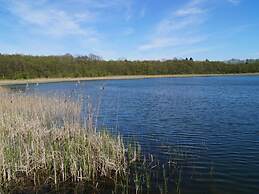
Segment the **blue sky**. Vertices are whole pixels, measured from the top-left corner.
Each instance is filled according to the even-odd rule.
[[[52,55],[68,53],[76,55],[82,55],[93,53],[100,55],[106,59],[116,59],[120,58],[135,59],[165,59],[177,57],[191,57],[198,59],[224,60],[231,58],[259,58],[259,0],[254,0],[0,0],[0,53],[18,53],[38,55]]]

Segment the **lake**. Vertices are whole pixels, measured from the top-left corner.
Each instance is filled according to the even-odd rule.
[[[50,93],[80,95],[92,102],[95,113],[98,117],[96,124],[99,128],[106,128],[113,133],[119,133],[126,139],[132,139],[140,143],[143,153],[151,153],[162,162],[173,160],[181,172],[181,193],[192,194],[256,194],[259,190],[259,76],[224,76],[222,77],[165,78],[129,80],[111,80],[71,82],[30,85],[28,91],[45,94]]]

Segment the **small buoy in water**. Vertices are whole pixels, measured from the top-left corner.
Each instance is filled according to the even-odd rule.
[[[40,85],[38,84],[40,83],[36,83],[36,86]]]
[[[104,86],[103,86],[99,89],[104,90]]]

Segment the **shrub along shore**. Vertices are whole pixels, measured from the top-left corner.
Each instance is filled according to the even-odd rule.
[[[89,57],[85,56],[73,57],[72,55],[54,56],[40,56],[18,55],[0,55],[0,79],[5,80],[24,79],[47,78],[81,78],[100,77],[123,76],[138,76],[171,75],[200,75],[223,74],[244,74],[259,73],[259,60],[248,60],[243,62],[241,61],[233,63],[227,63],[219,61],[207,61],[179,60],[151,61],[130,61],[126,60],[110,61],[101,60],[97,57]]]

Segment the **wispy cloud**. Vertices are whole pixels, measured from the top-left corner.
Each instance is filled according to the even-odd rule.
[[[66,0],[64,1],[69,2],[75,4],[83,4],[89,6],[87,7],[98,8],[111,8],[126,7],[133,1],[131,0],[100,0]]]
[[[27,37],[35,42],[27,42],[26,48],[31,51],[29,48],[39,48],[35,51],[39,53],[43,48],[43,42],[50,47],[44,46],[54,53],[60,50],[60,52],[82,53],[91,52],[99,54],[104,54],[107,56],[116,55],[114,50],[115,44],[110,38],[114,32],[113,29],[116,28],[116,32],[120,37],[132,35],[135,31],[134,25],[127,21],[131,20],[132,16],[137,18],[140,16],[135,16],[136,11],[139,11],[138,6],[135,10],[135,5],[133,0],[65,0],[61,1],[43,0],[22,0],[24,1],[16,0],[0,0],[0,15],[2,10],[6,17],[16,22],[10,25],[10,29],[14,28],[20,31],[22,33],[15,33],[13,37],[14,37],[20,41],[15,43],[23,45]],[[19,46],[14,46],[13,48],[14,52],[20,52]],[[126,26],[116,27],[117,23],[124,24],[124,21]],[[5,18],[0,18],[0,22],[5,22]],[[54,49],[55,46],[60,49]]]
[[[191,0],[191,1],[175,12],[175,15],[180,17],[183,16],[189,16],[202,14],[206,12],[206,9],[202,7],[202,3],[203,3],[207,0]]]
[[[241,0],[227,0],[228,2],[233,4],[236,5],[240,4]]]
[[[11,0],[0,0],[0,46],[2,51],[49,54],[69,52],[75,54],[82,54],[91,52],[105,56],[109,58],[117,58],[121,56],[126,56],[144,58],[156,57],[159,58],[193,54],[192,50],[200,55],[213,45],[226,45],[221,48],[216,48],[213,50],[223,55],[225,54],[223,50],[227,50],[227,46],[238,45],[239,39],[245,41],[254,40],[251,45],[256,44],[256,33],[259,26],[248,26],[247,22],[257,24],[258,22],[255,16],[242,15],[238,15],[239,9],[234,10],[241,3],[250,3],[240,0],[197,0],[167,1],[162,3],[157,1],[121,0]],[[257,6],[251,2],[250,6],[245,6],[243,12],[246,13],[253,7]],[[225,19],[224,16],[230,17],[229,12],[233,11],[235,18],[229,18]]]
[[[66,0],[64,1],[69,2],[74,5],[77,4],[84,6],[82,7],[87,7],[90,9],[99,10],[103,10],[116,11],[120,10],[123,14],[121,15],[126,19],[124,20],[129,20],[133,17],[133,13],[132,9],[134,0]]]
[[[93,19],[94,15],[91,13],[86,11],[83,13],[79,13],[73,14],[61,9],[52,8],[43,2],[36,3],[32,3],[32,1],[11,1],[9,8],[10,12],[16,16],[22,23],[30,25],[33,29],[37,29],[43,33],[47,33],[48,34],[58,36],[71,35],[93,35],[94,33],[93,29],[81,28],[81,22],[86,22]]]
[[[206,11],[202,9],[197,7],[188,7],[190,8],[181,9],[176,12],[176,15],[179,16],[184,16],[195,15],[200,14],[205,12]]]
[[[140,50],[144,50],[155,49],[159,48],[172,47],[186,45],[191,45],[197,43],[198,43],[204,40],[204,37],[175,37],[177,38],[171,37],[173,38],[167,37],[159,37],[155,39],[154,39],[150,42],[139,47]]]
[[[138,47],[139,50],[148,50],[152,49],[163,48],[194,44],[198,43],[204,40],[205,36],[198,34],[194,33],[195,29],[205,21],[206,10],[203,3],[207,1],[204,0],[192,0],[173,12],[159,22],[155,28],[155,33],[150,39],[147,43],[143,44]]]

